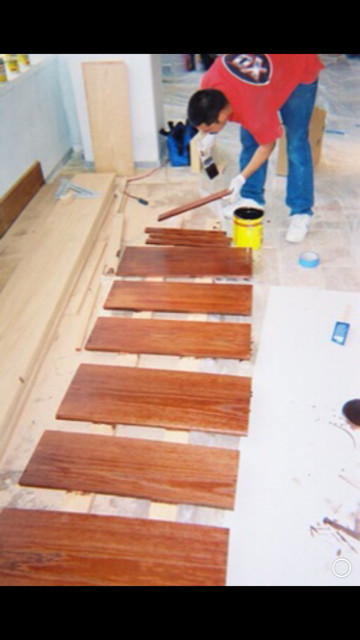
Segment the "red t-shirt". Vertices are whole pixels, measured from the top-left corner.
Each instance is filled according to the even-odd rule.
[[[250,131],[259,144],[266,144],[282,136],[282,127],[278,112],[281,107],[296,87],[300,84],[310,84],[316,80],[320,71],[324,66],[316,54],[224,54],[218,57],[203,77],[201,84],[202,89],[211,88],[218,89],[224,93],[233,110],[229,120],[242,124],[244,128]]]

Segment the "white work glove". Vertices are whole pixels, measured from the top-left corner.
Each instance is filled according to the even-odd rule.
[[[207,134],[198,141],[198,149],[201,157],[207,157],[211,155],[211,151],[216,139],[216,134],[207,133]]]
[[[230,194],[223,199],[227,199],[230,203],[234,203],[236,200],[240,195],[240,191],[246,181],[245,177],[240,173],[235,177],[231,180],[229,187],[231,194]]]

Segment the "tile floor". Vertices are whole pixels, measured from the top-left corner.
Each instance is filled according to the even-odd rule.
[[[276,175],[277,151],[273,155],[269,164],[263,246],[254,256],[254,270],[253,357],[251,362],[235,365],[223,360],[216,362],[216,371],[251,375],[255,366],[264,315],[270,288],[275,285],[347,292],[357,292],[360,288],[360,182],[358,178],[360,167],[360,95],[357,89],[360,79],[360,59],[323,55],[326,69],[322,72],[317,103],[328,111],[320,165],[315,169],[316,195],[315,214],[309,235],[301,245],[286,244],[287,211],[284,202],[285,178]],[[157,516],[147,501],[98,496],[76,495],[20,488],[16,483],[42,430],[51,424],[59,398],[51,397],[53,389],[43,373],[39,383],[43,387],[35,389],[17,439],[5,460],[0,477],[0,507],[9,506],[74,510],[144,517]],[[143,180],[128,184],[128,192],[149,199],[149,206],[145,207],[129,198],[126,205],[123,240],[125,244],[141,244],[144,240],[143,227],[154,222],[158,213],[226,186],[229,180],[238,170],[238,156],[240,148],[237,125],[229,123],[219,136],[216,153],[227,164],[223,175],[210,182],[206,176],[191,173],[189,168],[164,167]],[[175,65],[176,73],[164,76],[163,89],[165,120],[184,120],[188,97],[198,88],[201,72],[184,73]],[[168,512],[169,517],[178,521],[222,526],[226,520],[222,511],[189,506],[181,506]],[[210,206],[187,213],[173,220],[173,224],[197,228],[210,228],[224,223],[219,202]],[[61,341],[53,346],[51,365],[60,384],[59,397],[68,384],[59,377],[71,375],[74,361],[61,350]],[[193,432],[190,439],[191,443],[238,447],[240,439]],[[319,253],[320,265],[315,269],[304,269],[298,265],[299,253],[308,249]],[[182,359],[180,367],[205,371],[214,371],[214,361],[208,358],[195,365],[193,359]],[[167,438],[163,430],[139,430],[136,435],[152,438]],[[75,157],[62,171],[67,175],[82,169]],[[134,435],[130,426],[118,427],[118,435]],[[154,360],[143,355],[140,365],[153,366]],[[168,359],[166,367],[179,367],[179,359]],[[231,220],[225,220],[225,226],[231,234]],[[155,366],[163,366],[163,359],[158,359]],[[101,425],[95,431],[108,432]],[[74,425],[74,429],[84,429],[83,425]],[[50,428],[68,428],[62,424]]]

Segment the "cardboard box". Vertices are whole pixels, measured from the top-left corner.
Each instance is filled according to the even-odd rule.
[[[309,131],[309,135],[312,152],[314,168],[319,163],[321,155],[322,142],[325,126],[326,114],[326,110],[319,107],[315,106],[310,123]],[[285,130],[280,140],[278,154],[276,174],[286,176],[288,170],[287,165],[286,135]]]

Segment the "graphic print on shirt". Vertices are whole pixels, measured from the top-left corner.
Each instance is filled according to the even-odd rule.
[[[272,75],[272,64],[270,58],[265,54],[226,54],[221,58],[226,69],[241,80],[249,84],[256,85],[265,85],[269,83]]]

